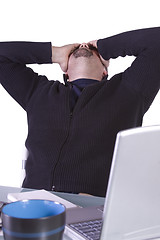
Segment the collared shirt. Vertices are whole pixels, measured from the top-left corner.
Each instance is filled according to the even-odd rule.
[[[72,88],[71,87],[70,102],[70,106],[71,112],[72,112],[76,103],[84,88],[90,85],[98,82],[98,80],[89,79],[83,78],[75,80],[71,82],[70,83],[70,84]]]

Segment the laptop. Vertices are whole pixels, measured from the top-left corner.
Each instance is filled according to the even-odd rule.
[[[65,233],[66,235],[75,240],[126,240],[147,240],[160,239],[160,126],[151,126],[149,127],[141,127],[119,132],[117,135],[110,174],[108,186],[104,206],[84,208],[79,207],[70,209],[67,210],[67,215]]]

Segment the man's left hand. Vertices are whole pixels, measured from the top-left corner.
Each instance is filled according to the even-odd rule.
[[[58,47],[52,46],[52,62],[54,63],[58,63],[60,66],[63,72],[67,72],[68,66],[68,61],[70,53],[77,47],[81,44],[75,43],[73,44],[65,45],[61,47]]]

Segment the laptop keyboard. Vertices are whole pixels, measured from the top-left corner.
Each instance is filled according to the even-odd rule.
[[[95,220],[82,222],[78,223],[70,224],[70,226],[82,235],[87,239],[92,240],[98,240],[100,239],[100,235],[102,226],[102,219],[98,220]]]

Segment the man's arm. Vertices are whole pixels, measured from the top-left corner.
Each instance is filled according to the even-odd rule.
[[[0,42],[0,82],[7,91],[25,110],[28,103],[35,90],[43,83],[48,80],[45,76],[40,76],[36,73],[30,68],[25,65],[28,64],[33,64],[58,63],[63,71],[66,72],[68,64],[68,57],[71,51],[80,44],[73,44],[67,45],[60,47],[55,47],[49,42],[41,43],[43,42]]]
[[[45,81],[47,81],[47,78],[40,76],[36,73],[30,68],[25,65],[30,64],[36,63],[40,64],[47,63],[52,63],[52,58],[51,43],[20,42],[0,42],[0,82],[7,91],[25,110],[32,95],[38,86]]]
[[[122,75],[122,79],[123,83],[140,94],[144,98],[145,104],[145,111],[147,110],[154,98],[160,87],[160,27],[150,28],[137,30],[126,32],[106,38],[97,40],[90,42],[97,47],[102,59],[106,60],[110,59],[114,59],[120,56],[122,57],[129,56],[135,56],[136,58],[132,64],[131,67],[126,70]]]
[[[51,52],[51,43],[49,42],[0,42],[0,63],[3,64],[7,63],[8,62],[12,62],[22,64],[32,64],[36,63],[41,64],[48,63],[52,63],[51,58],[52,57]]]

